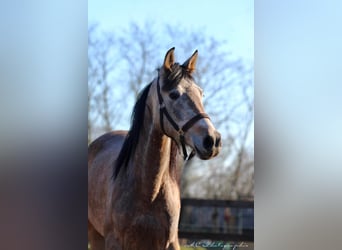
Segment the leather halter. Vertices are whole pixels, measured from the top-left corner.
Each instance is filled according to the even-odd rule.
[[[193,117],[180,128],[179,128],[178,124],[174,121],[167,110],[161,94],[161,91],[159,81],[159,75],[158,73],[157,86],[157,90],[160,108],[160,123],[163,133],[169,137],[173,139],[173,138],[166,133],[164,127],[163,123],[164,119],[163,120],[164,115],[165,115],[167,119],[175,130],[178,132],[179,136],[180,142],[182,146],[184,160],[188,160],[192,158],[195,154],[193,150],[190,154],[189,158],[186,150],[185,139],[184,135],[197,121],[201,119],[206,118],[210,119],[208,115],[205,113],[199,113]]]

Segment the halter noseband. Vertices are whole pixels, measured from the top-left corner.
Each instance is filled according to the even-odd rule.
[[[210,119],[208,115],[205,113],[199,113],[193,117],[180,128],[179,128],[178,124],[174,121],[168,112],[162,97],[159,82],[159,75],[158,73],[157,86],[157,92],[159,101],[160,109],[160,122],[163,133],[169,137],[172,138],[172,137],[168,135],[165,131],[163,123],[163,120],[164,114],[168,120],[175,130],[178,132],[183,152],[184,160],[188,160],[192,158],[194,155],[194,151],[192,151],[188,158],[187,150],[186,152],[185,139],[184,134],[199,120],[203,118],[207,118]]]

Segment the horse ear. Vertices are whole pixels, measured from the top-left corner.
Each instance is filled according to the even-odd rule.
[[[166,54],[165,57],[163,66],[165,70],[171,71],[171,68],[172,66],[175,62],[174,53],[175,47],[174,47],[170,49],[169,49]]]
[[[193,73],[195,71],[196,65],[198,54],[198,50],[196,50],[189,59],[184,62],[182,66],[186,68],[189,72],[189,73]]]

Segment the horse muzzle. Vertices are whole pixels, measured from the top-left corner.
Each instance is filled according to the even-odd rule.
[[[200,139],[194,139],[194,148],[199,158],[203,160],[207,160],[212,158],[218,155],[222,147],[221,136],[219,132],[215,130],[214,133],[205,135],[205,136]]]

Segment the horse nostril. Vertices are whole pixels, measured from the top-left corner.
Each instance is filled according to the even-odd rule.
[[[208,150],[212,149],[213,145],[214,145],[214,141],[212,137],[208,135],[208,137],[207,135],[203,141],[203,145],[206,150]]]
[[[215,147],[219,147],[221,144],[221,137],[219,133],[217,131],[216,138]]]

